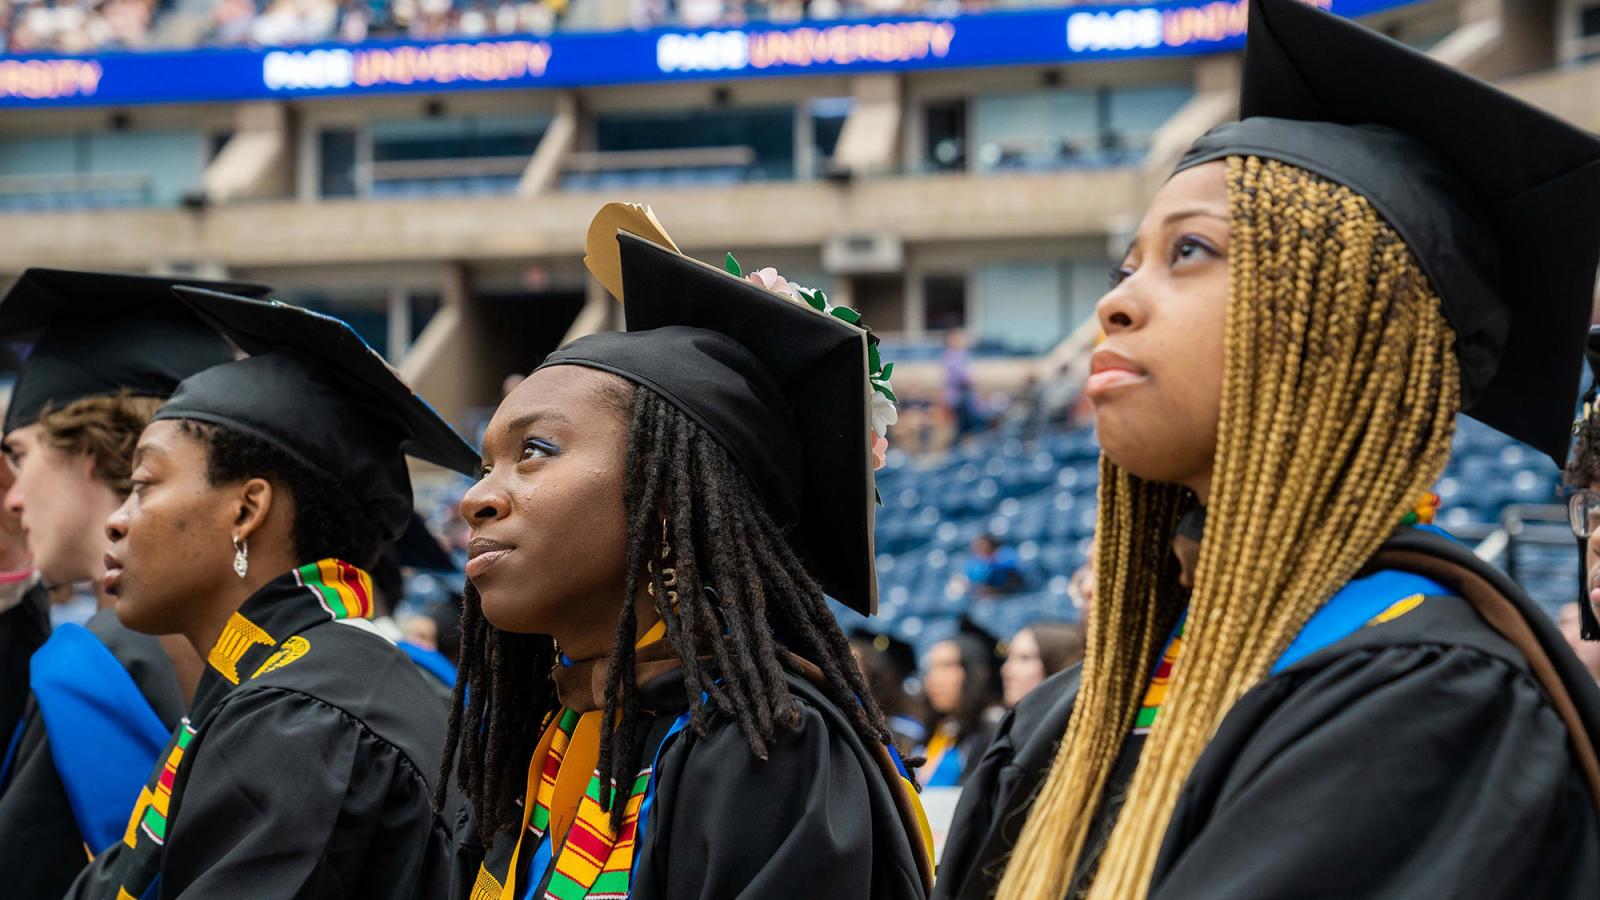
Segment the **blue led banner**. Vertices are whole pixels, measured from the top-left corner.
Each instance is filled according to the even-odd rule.
[[[418,42],[404,41],[283,49],[237,48],[105,54],[92,57],[0,56],[0,107],[100,106],[514,88],[567,87],[691,80],[1040,64],[1218,52],[1242,47],[1246,18],[1246,0],[1187,1],[1133,6],[1098,5],[927,18],[747,25],[736,29],[670,29]],[[1307,0],[1352,18],[1416,1],[1412,0]]]

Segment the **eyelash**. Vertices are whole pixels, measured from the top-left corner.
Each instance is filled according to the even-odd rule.
[[[1172,247],[1172,251],[1169,261],[1169,265],[1174,265],[1181,260],[1179,254],[1184,247],[1193,247],[1213,256],[1218,255],[1214,249],[1205,241],[1195,236],[1186,234],[1176,239]],[[1112,268],[1109,274],[1110,287],[1114,289],[1133,274],[1133,270],[1126,266]]]
[[[522,448],[522,460],[527,460],[531,451],[538,451],[548,457],[555,456],[558,452],[554,445],[546,441],[534,438],[529,438],[524,441]]]
[[[536,438],[529,438],[524,440],[518,462],[529,461],[529,454],[534,451],[538,451],[548,457],[559,455],[559,450],[551,442]],[[484,463],[478,468],[475,480],[480,481],[488,477],[493,467]]]

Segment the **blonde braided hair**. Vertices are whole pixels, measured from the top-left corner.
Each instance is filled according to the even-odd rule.
[[[1188,606],[1184,651],[1087,894],[1093,900],[1144,898],[1180,788],[1233,702],[1259,682],[1317,608],[1356,574],[1445,467],[1460,401],[1454,337],[1412,253],[1365,199],[1348,189],[1285,163],[1233,156],[1226,161],[1231,229],[1223,394],[1205,531]],[[1064,898],[1076,870],[1112,766],[1132,725],[1161,640],[1187,601],[1169,548],[1177,517],[1194,498],[1184,489],[1142,481],[1103,457],[1099,523],[1099,590],[1080,691],[1068,729],[1007,867],[998,895],[1009,898]]]

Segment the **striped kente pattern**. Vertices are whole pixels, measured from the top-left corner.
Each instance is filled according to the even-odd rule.
[[[359,568],[340,560],[329,558],[300,567],[295,573],[300,584],[311,590],[333,619],[369,618],[373,611],[373,592],[371,578]]]

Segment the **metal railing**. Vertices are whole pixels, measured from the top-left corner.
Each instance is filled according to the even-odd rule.
[[[53,173],[0,176],[0,210],[19,210],[146,206],[152,204],[152,179],[147,173]]]
[[[1567,511],[1563,506],[1552,504],[1513,504],[1502,510],[1500,525],[1484,537],[1475,550],[1480,557],[1500,567],[1534,599],[1553,613],[1561,605],[1579,598],[1580,548],[1568,522]],[[1462,537],[1459,527],[1455,532]]]

